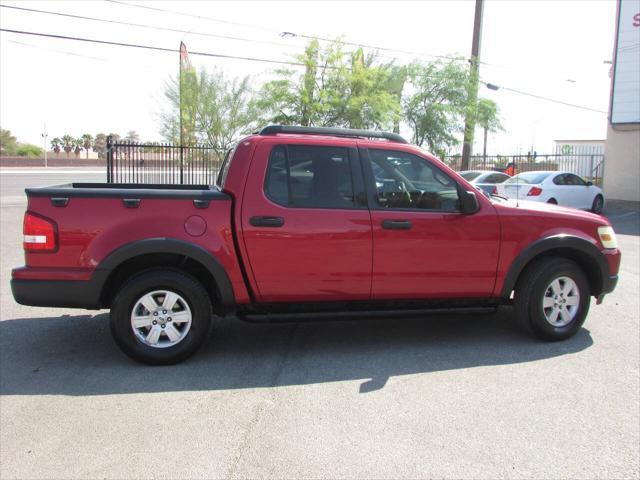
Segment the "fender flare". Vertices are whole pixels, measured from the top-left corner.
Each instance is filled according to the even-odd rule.
[[[580,260],[588,262],[591,271],[585,272],[589,278],[592,285],[592,295],[597,295],[601,293],[604,283],[609,276],[608,264],[603,254],[595,244],[581,237],[570,235],[555,235],[538,240],[525,248],[515,259],[510,266],[505,278],[500,297],[509,298],[516,285],[518,279],[528,264],[537,257],[549,251],[559,249],[573,253]]]
[[[235,300],[231,283],[225,269],[212,254],[199,245],[172,238],[151,238],[128,243],[118,248],[105,257],[96,268],[96,273],[100,272],[96,277],[101,292],[112,272],[125,262],[129,260],[142,255],[160,253],[177,254],[194,260],[201,264],[212,276],[218,288],[222,305],[229,307],[235,305]]]

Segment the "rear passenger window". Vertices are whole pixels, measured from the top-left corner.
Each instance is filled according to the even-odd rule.
[[[265,192],[268,198],[274,202],[283,206],[317,208],[347,208],[354,207],[354,193],[348,149],[336,147],[288,145],[275,147],[270,157],[265,184]]]

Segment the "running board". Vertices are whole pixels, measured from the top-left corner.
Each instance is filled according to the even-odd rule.
[[[424,316],[448,314],[482,314],[495,313],[497,310],[497,306],[484,306],[482,307],[433,308],[417,309],[409,309],[357,311],[295,312],[296,313],[279,312],[237,312],[237,318],[249,322],[271,322],[275,323],[284,322],[317,321],[334,321],[360,319],[393,318],[419,317]]]

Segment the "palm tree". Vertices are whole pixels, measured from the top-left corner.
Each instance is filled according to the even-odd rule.
[[[74,147],[74,152],[76,157],[79,157],[80,153],[83,148],[84,140],[83,138],[78,138],[74,140],[73,144],[75,148]]]
[[[86,153],[86,157],[88,160],[89,149],[92,147],[93,143],[93,136],[90,134],[86,133],[82,135],[83,144],[82,145],[84,148]]]
[[[500,118],[498,105],[492,100],[484,98],[478,100],[477,117],[477,124],[484,129],[483,155],[484,163],[486,163],[487,139],[488,132],[496,132],[503,129]]]
[[[69,158],[69,154],[72,150],[75,144],[75,140],[71,135],[67,134],[63,136],[61,140],[62,146],[67,155]]]
[[[60,154],[62,141],[59,137],[56,137],[51,140],[51,146],[57,157],[59,157],[59,152]]]

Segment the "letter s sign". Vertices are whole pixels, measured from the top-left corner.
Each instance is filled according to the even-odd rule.
[[[633,26],[636,27],[640,27],[640,12],[638,13],[636,13],[633,17]]]

